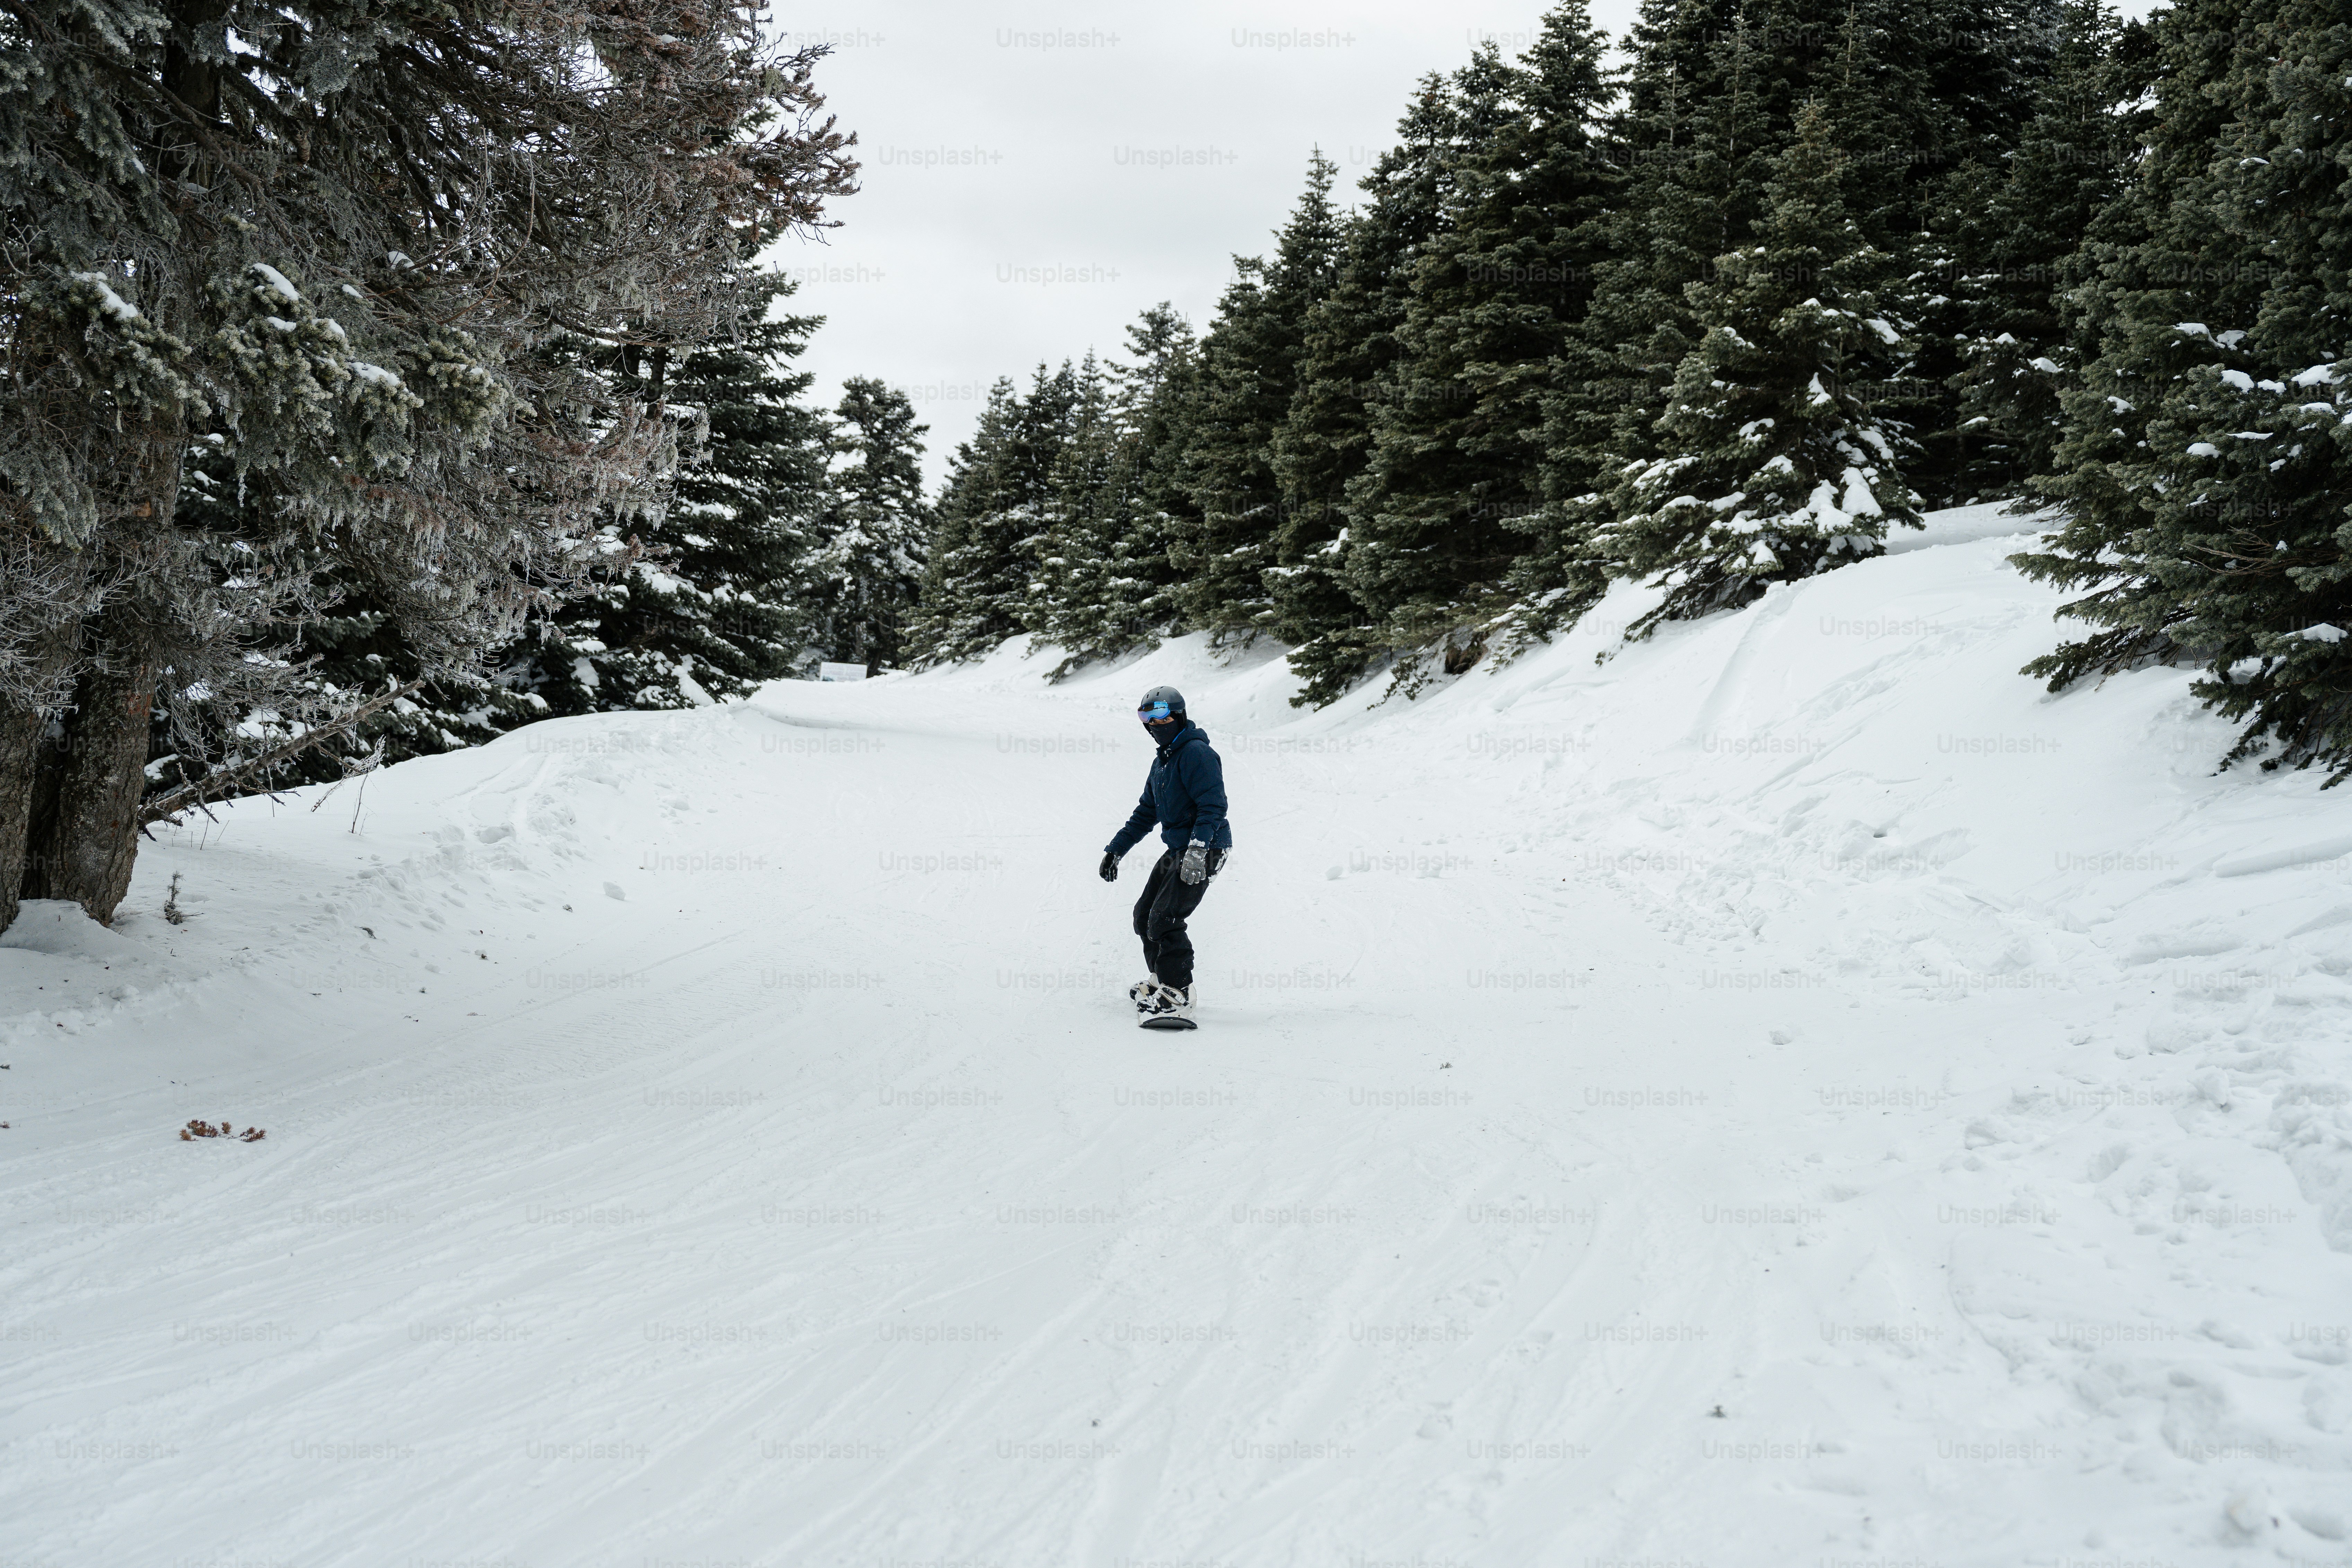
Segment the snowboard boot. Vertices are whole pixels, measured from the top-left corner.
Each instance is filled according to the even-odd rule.
[[[1191,1029],[1198,1027],[1192,1016],[1196,986],[1179,988],[1160,983],[1147,1000],[1139,1003],[1139,1023],[1142,1027],[1159,1029]]]
[[[1140,1016],[1151,1010],[1154,997],[1161,987],[1155,974],[1129,987],[1128,994]]]

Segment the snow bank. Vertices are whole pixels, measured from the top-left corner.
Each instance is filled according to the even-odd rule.
[[[2343,1559],[2352,1397],[2352,801],[2306,775],[2213,771],[2230,737],[2165,669],[2053,698],[2015,670],[2052,644],[2053,595],[2005,568],[2019,520],[1966,508],[1895,553],[1619,649],[1644,600],[1622,589],[1573,637],[1403,703],[1370,689],[1306,713],[1277,649],[1220,659],[1194,637],[1053,687],[1026,647],[934,675],[773,686],[750,704],[557,722],[281,805],[247,801],[150,849],[116,930],[38,904],[0,942],[0,1173],[15,1221],[0,1275],[12,1368],[0,1509],[29,1559],[130,1561],[169,1525],[230,1556],[288,1561],[1544,1564],[1596,1562],[2243,1564]],[[1204,1026],[1174,1047],[1123,1018],[1138,856],[1108,889],[1092,864],[1141,780],[1134,696],[1177,684],[1227,759],[1238,850],[1199,916]],[[259,1144],[176,1142],[191,1116],[267,1126]]]

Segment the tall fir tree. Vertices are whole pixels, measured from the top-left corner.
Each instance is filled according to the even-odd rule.
[[[1646,0],[1627,41],[1630,58],[1613,137],[1630,178],[1612,219],[1617,232],[1582,332],[1568,346],[1547,432],[1546,506],[1534,521],[1537,537],[1513,579],[1523,597],[1510,641],[1519,646],[1580,616],[1605,590],[1616,569],[1600,542],[1626,471],[1676,455],[1661,420],[1677,374],[1705,329],[1696,302],[1721,256],[1740,247],[1767,213],[1768,190],[1804,103],[1818,97],[1837,104],[1834,133],[1844,154],[1841,197],[1864,239],[1895,258],[1915,310],[1942,310],[1931,289],[1941,262],[1958,259],[1941,236],[1926,232],[1937,200],[1970,158],[1999,166],[2049,59],[2051,0],[1856,0],[1826,15],[1787,0]],[[1916,334],[1910,371],[1882,387],[1881,420],[1889,426],[1936,432],[1957,423],[1948,379],[1959,364],[1948,327]],[[1911,461],[1938,474],[1950,466],[1941,449],[1915,453]]]
[[[872,377],[845,378],[832,441],[835,463],[829,473],[814,549],[802,571],[812,643],[819,656],[830,661],[864,664],[871,674],[898,665],[905,656],[907,622],[919,594],[929,553],[932,520],[922,480],[923,426],[906,393]]]
[[[1900,468],[1910,444],[1884,416],[1885,385],[1903,370],[1899,323],[1880,297],[1892,268],[1843,208],[1843,163],[1830,113],[1816,104],[1800,112],[1797,142],[1779,158],[1756,243],[1717,258],[1717,280],[1692,290],[1706,335],[1681,365],[1657,434],[1667,453],[1629,471],[1613,500],[1619,518],[1601,537],[1622,576],[1652,578],[1666,594],[1632,629],[1639,637],[1661,622],[1746,605],[1772,583],[1801,578],[1879,552],[1889,524],[1917,524],[1917,505]]]
[[[1538,39],[1517,62],[1482,54],[1463,79],[1464,144],[1451,174],[1451,218],[1414,260],[1391,395],[1379,407],[1369,465],[1349,493],[1349,586],[1399,650],[1449,638],[1447,667],[1463,668],[1478,654],[1484,628],[1542,501],[1545,411],[1563,349],[1585,316],[1598,267],[1608,258],[1608,208],[1622,181],[1597,129],[1609,89],[1601,61],[1605,45],[1581,0],[1568,0],[1547,14]]]
[[[1131,521],[1114,554],[1122,570],[1112,584],[1124,626],[1112,622],[1104,647],[1129,637],[1129,647],[1141,647],[1153,627],[1173,634],[1186,629],[1181,573],[1173,558],[1175,541],[1196,516],[1184,486],[1184,457],[1190,444],[1200,402],[1200,347],[1190,323],[1170,302],[1149,308],[1127,330],[1127,360],[1112,366],[1124,436],[1122,482],[1131,491]]]
[[[1307,187],[1280,234],[1273,259],[1235,258],[1236,277],[1220,301],[1219,315],[1201,343],[1199,387],[1181,470],[1191,507],[1173,542],[1173,558],[1183,578],[1181,599],[1186,620],[1223,638],[1251,639],[1271,628],[1275,611],[1263,574],[1275,562],[1283,497],[1273,465],[1272,437],[1289,411],[1307,313],[1333,284],[1338,258],[1340,218],[1329,197],[1336,167],[1318,152],[1310,159]]]
[[[536,720],[599,710],[678,708],[747,693],[762,681],[791,673],[809,644],[807,556],[824,489],[828,428],[823,416],[799,402],[812,378],[792,367],[821,319],[786,314],[755,318],[735,341],[663,351],[559,344],[552,358],[610,383],[614,396],[662,407],[685,429],[688,456],[656,504],[605,512],[597,524],[603,566],[522,627],[518,637],[464,661],[430,658],[419,645],[417,610],[386,603],[364,569],[331,568],[321,607],[301,620],[286,652],[299,675],[293,689],[258,709],[230,689],[166,705],[166,718],[221,742],[197,750],[215,760],[236,754],[227,738],[278,739],[366,695],[429,677],[413,694],[371,714],[335,742],[303,752],[251,782],[270,787],[332,781],[361,762],[394,762],[478,745]],[[239,489],[226,467],[212,461],[199,488],[195,515],[216,531],[252,531],[242,514],[268,504],[266,489]],[[186,747],[158,732],[175,752],[153,775],[159,789],[205,773]],[[771,307],[789,298],[792,282],[774,278],[762,291]]]
[[[814,377],[793,366],[821,317],[766,315],[746,327],[740,341],[661,349],[624,348],[593,355],[599,369],[627,395],[684,413],[704,432],[693,460],[681,468],[666,505],[607,516],[599,530],[615,569],[588,592],[530,623],[521,643],[505,652],[499,683],[543,700],[549,715],[646,709],[679,709],[742,695],[794,669],[811,642],[808,563],[824,500],[832,431],[825,415],[801,402]],[[772,309],[793,292],[792,279],[772,279]]]
[[[1515,649],[1579,618],[1605,591],[1618,568],[1598,536],[1613,517],[1611,497],[1627,470],[1662,456],[1658,426],[1679,366],[1696,347],[1705,330],[1689,291],[1707,278],[1717,258],[1739,245],[1759,215],[1772,143],[1766,38],[1771,16],[1744,0],[1644,0],[1625,42],[1629,58],[1611,140],[1627,177],[1609,222],[1613,232],[1585,316],[1562,353],[1561,375],[1547,414],[1542,510],[1521,524],[1531,536],[1510,578],[1520,601],[1503,632],[1506,649]]]
[[[2081,372],[2087,345],[2065,313],[2063,295],[2081,281],[2082,245],[2099,215],[2122,189],[2132,145],[2119,104],[2128,94],[2121,57],[2122,26],[2105,0],[2066,0],[2054,62],[2003,175],[1976,163],[1945,194],[1949,215],[1939,227],[1956,241],[1950,294],[1962,322],[1951,500],[2021,495],[2030,478],[2051,472],[2063,426],[2060,387]]]
[[[1348,586],[1348,489],[1370,462],[1374,410],[1402,352],[1397,340],[1411,296],[1413,260],[1440,231],[1457,119],[1446,78],[1428,75],[1399,125],[1399,144],[1383,152],[1360,186],[1370,200],[1345,222],[1332,289],[1307,311],[1292,402],[1271,440],[1282,513],[1271,565],[1263,574],[1273,606],[1273,633],[1294,647],[1290,663],[1305,682],[1295,703],[1321,705],[1338,698],[1361,673],[1381,647],[1381,629]]]
[[[632,7],[354,6],[226,0],[181,6],[94,0],[12,8],[0,23],[0,927],[24,895],[71,900],[105,922],[126,894],[139,846],[155,709],[257,681],[273,665],[289,697],[307,674],[272,653],[337,582],[356,576],[427,656],[449,667],[500,638],[572,573],[602,502],[655,489],[674,451],[667,423],[538,353],[552,332],[636,342],[702,341],[739,321],[760,248],[791,228],[816,224],[856,172],[809,82],[822,47],[790,55],[763,46],[755,12],[677,0]],[[177,520],[190,448],[212,447],[259,505],[235,509],[239,538]],[[220,571],[227,543],[251,552],[250,570]]]
[[[937,532],[910,639],[923,663],[934,664],[975,658],[1028,630],[1037,613],[1030,607],[1040,544],[1056,512],[1058,470],[1080,398],[1076,375],[1066,361],[1056,373],[1039,364],[1025,399],[1007,378],[996,384],[972,437],[958,446],[938,507]]]
[[[1023,626],[1041,642],[1067,647],[1074,633],[1087,642],[1078,626],[1087,616],[1080,603],[1097,600],[1108,584],[1109,560],[1124,520],[1117,476],[1121,435],[1109,377],[1091,350],[1081,360],[1074,380],[1075,396],[1066,437],[1054,463],[1042,526],[1030,543],[1033,561],[1027,597],[1023,605]],[[1069,665],[1084,660],[1074,655]]]
[[[1841,144],[1846,154],[1845,203],[1867,239],[1896,259],[1916,321],[1910,374],[1891,393],[1886,415],[1909,429],[1919,447],[1906,466],[1912,483],[1930,505],[1956,504],[1980,489],[1979,446],[1961,430],[1960,395],[1968,344],[1984,331],[1972,282],[1985,265],[1984,202],[2009,167],[2052,68],[2065,0],[1849,0],[1843,17],[1823,20],[1835,33],[1836,53],[1815,79],[1817,91],[1836,102]]]
[[[1178,578],[1169,553],[1175,468],[1192,390],[1193,339],[1189,326],[1171,304],[1150,308],[1127,330],[1129,359],[1098,371],[1090,357],[1080,376],[1080,401],[1056,479],[1055,520],[1041,544],[1042,602],[1032,617],[1032,629],[1065,651],[1055,679],[1088,664],[1154,646],[1179,621]]]
[[[2052,491],[2066,507],[2067,523],[2019,565],[2030,574],[2084,593],[2060,612],[2095,629],[2027,668],[2053,686],[2154,660],[2202,665],[2197,694],[2244,727],[2228,759],[2327,767],[2331,784],[2352,774],[2352,274],[2344,240],[2352,222],[2352,22],[2328,0],[2191,0],[2158,17],[2158,108],[2110,237],[2093,243],[2096,272],[2082,294],[2102,350],[2063,398],[2068,425]]]

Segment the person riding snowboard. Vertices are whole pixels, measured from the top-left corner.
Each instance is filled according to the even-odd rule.
[[[1171,687],[1159,686],[1144,694],[1138,714],[1158,747],[1138,807],[1107,847],[1097,872],[1105,882],[1116,881],[1119,859],[1158,823],[1166,850],[1154,865],[1134,910],[1133,928],[1142,943],[1150,977],[1129,989],[1141,1023],[1150,1027],[1190,1027],[1194,999],[1194,952],[1185,926],[1233,847],[1221,762],[1203,731],[1187,719],[1183,696]]]

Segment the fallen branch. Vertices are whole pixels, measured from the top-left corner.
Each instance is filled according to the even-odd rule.
[[[179,813],[202,807],[210,801],[226,798],[246,782],[293,758],[352,731],[364,719],[418,690],[426,682],[422,678],[368,700],[347,713],[309,730],[304,734],[228,768],[215,771],[143,803],[140,819],[142,827],[175,817]]]

